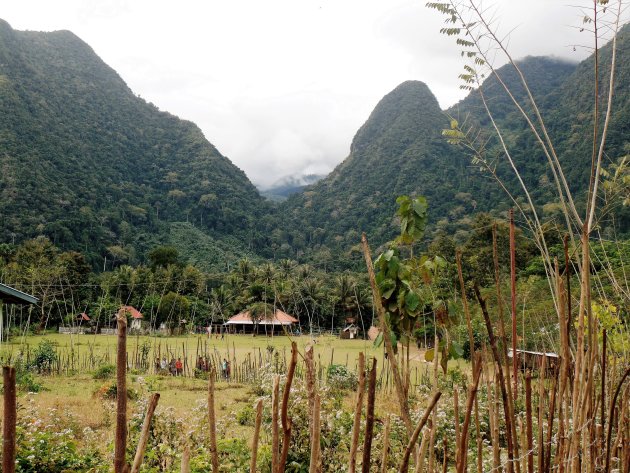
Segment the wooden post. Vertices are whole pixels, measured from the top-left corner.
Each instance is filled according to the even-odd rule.
[[[257,402],[256,410],[255,427],[254,434],[252,442],[252,452],[250,464],[250,473],[255,473],[256,469],[258,446],[259,438],[262,419],[263,409],[263,403],[262,399]]]
[[[368,396],[366,412],[366,423],[363,448],[362,473],[370,473],[372,436],[373,438],[374,416],[375,394],[377,361],[374,357],[370,373],[368,387]]]
[[[359,434],[363,400],[365,389],[365,357],[363,352],[359,352],[359,356],[358,379],[357,398],[355,406],[354,418],[352,430],[351,445],[350,452],[349,467],[348,469],[349,473],[354,473],[356,468],[356,453],[358,448]]]
[[[190,446],[187,440],[186,439],[184,446],[182,454],[181,463],[181,473],[190,473]]]
[[[209,435],[210,450],[212,465],[212,473],[218,473],[219,469],[218,452],[216,438],[216,422],[215,417],[214,394],[214,387],[216,372],[214,366],[209,373],[208,394],[208,417],[210,430]]]
[[[320,395],[315,393],[313,405],[312,420],[313,426],[311,440],[311,445],[310,460],[309,473],[317,473],[319,469],[320,443],[320,436],[321,432],[320,427]]]
[[[127,420],[127,400],[126,377],[127,362],[126,357],[126,345],[127,323],[125,310],[118,313],[117,322],[118,339],[117,346],[117,406],[116,423],[115,442],[114,469],[115,473],[125,473],[129,470],[129,466],[126,462]]]
[[[10,366],[4,366],[3,369],[4,396],[3,443],[2,472],[11,473],[15,473],[16,443],[16,422],[17,418],[16,407],[16,395],[15,372],[15,368]]]
[[[279,376],[275,375],[274,377],[272,395],[272,420],[271,424],[272,440],[272,472],[277,473],[279,464],[279,431],[278,420],[279,400]]]
[[[148,440],[150,431],[149,431],[152,418],[160,397],[160,393],[154,393],[150,398],[142,428],[140,437],[131,471],[131,473],[138,473],[144,457],[144,454]]]
[[[297,363],[298,357],[297,342],[291,342],[291,360],[288,369],[286,382],[284,387],[281,410],[281,419],[283,431],[283,437],[282,450],[278,467],[278,473],[282,473],[284,471],[287,458],[291,434],[292,422],[288,415],[288,409],[289,397]]]

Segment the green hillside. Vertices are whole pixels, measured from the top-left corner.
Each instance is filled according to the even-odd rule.
[[[0,214],[0,240],[17,241],[40,234],[48,235],[59,247],[84,251],[93,264],[105,258],[133,262],[143,258],[147,249],[168,235],[170,222],[188,221],[216,239],[229,235],[240,239],[249,249],[261,244],[254,225],[267,206],[246,176],[206,140],[197,126],[158,109],[133,94],[116,72],[101,61],[91,48],[69,31],[46,33],[14,31],[6,22],[0,21]]]
[[[349,156],[325,179],[283,204],[284,214],[292,225],[283,233],[294,249],[310,252],[316,260],[322,255],[322,248],[331,248],[351,258],[351,250],[359,241],[360,232],[366,231],[374,243],[381,244],[395,236],[397,223],[392,218],[396,197],[402,194],[425,195],[429,203],[429,238],[443,231],[462,241],[473,222],[472,215],[483,210],[502,215],[511,205],[505,194],[490,174],[471,162],[471,152],[446,143],[441,131],[449,126],[449,116],[472,124],[488,138],[486,157],[510,190],[519,199],[523,198],[520,187],[499,146],[478,93],[474,92],[443,113],[425,83],[409,81],[402,84],[383,98],[367,121],[355,136]],[[548,127],[573,192],[580,197],[587,189],[591,155],[592,118],[589,114],[593,100],[593,57],[577,65],[553,58],[527,57],[519,63]],[[547,162],[526,123],[495,77],[491,75],[481,87],[495,119],[502,131],[521,175],[545,218],[554,218],[556,194]],[[630,81],[630,26],[625,26],[618,37],[618,63],[616,91],[605,165],[609,165],[630,150],[629,138],[630,96],[627,85]],[[519,100],[527,96],[513,67],[505,66],[496,71]],[[628,208],[619,210],[615,226],[624,233],[630,230]],[[604,64],[611,55],[608,44],[600,53]],[[307,238],[295,240],[297,229],[306,230]]]

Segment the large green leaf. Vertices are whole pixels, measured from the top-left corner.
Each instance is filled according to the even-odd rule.
[[[420,303],[420,299],[418,295],[414,292],[413,291],[409,291],[406,295],[405,300],[405,305],[408,310],[414,312],[416,311]]]

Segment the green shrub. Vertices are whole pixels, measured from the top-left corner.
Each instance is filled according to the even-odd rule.
[[[54,343],[48,339],[44,339],[39,344],[34,351],[33,358],[28,365],[28,369],[44,374],[48,374],[51,372],[53,365],[58,359]]]
[[[112,378],[116,372],[116,366],[111,364],[106,364],[98,367],[94,373],[92,378],[99,380],[103,380]]]
[[[36,381],[31,373],[27,371],[23,370],[16,370],[16,385],[18,389],[23,392],[31,392],[36,393],[41,391],[45,389],[42,383]]]
[[[248,425],[252,426],[254,425],[255,415],[254,409],[250,406],[246,406],[240,410],[236,415],[236,419],[239,424],[244,426]]]
[[[328,384],[332,389],[341,390],[351,390],[356,389],[358,382],[357,375],[351,372],[343,365],[339,365],[333,364],[328,367],[327,372],[327,378]]]

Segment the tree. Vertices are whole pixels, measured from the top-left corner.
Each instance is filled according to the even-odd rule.
[[[162,267],[164,268],[170,265],[175,265],[179,263],[179,254],[178,250],[174,247],[170,246],[160,246],[151,250],[148,255],[149,261],[152,268]]]

